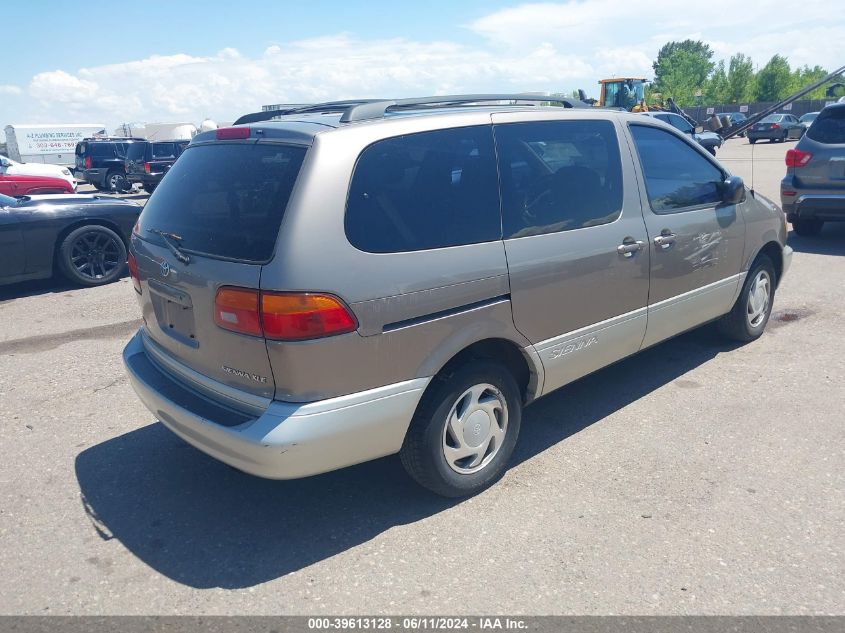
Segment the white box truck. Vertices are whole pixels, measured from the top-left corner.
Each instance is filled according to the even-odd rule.
[[[75,148],[77,143],[85,138],[97,135],[105,135],[105,126],[101,124],[50,124],[34,125],[12,124],[5,127],[8,157],[16,161],[26,163],[46,163],[58,165],[71,166],[75,165]]]

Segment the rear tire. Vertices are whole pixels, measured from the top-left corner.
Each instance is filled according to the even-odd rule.
[[[792,226],[793,230],[797,235],[806,237],[813,236],[817,236],[820,232],[824,223],[822,220],[810,219],[797,219],[792,221]]]
[[[58,265],[63,275],[73,283],[88,287],[104,285],[117,280],[123,273],[126,267],[127,255],[126,247],[119,235],[107,227],[96,225],[86,225],[73,230],[64,239],[58,249]]]
[[[731,311],[718,321],[718,327],[722,334],[730,339],[745,343],[755,340],[762,335],[770,316],[775,295],[775,280],[774,265],[768,256],[761,254],[757,258],[751,268],[739,295]]]
[[[129,190],[129,183],[124,173],[113,171],[107,174],[106,181],[106,190],[114,192],[123,192]]]
[[[476,494],[497,481],[505,471],[518,438],[521,422],[522,404],[519,389],[513,375],[502,366],[489,360],[475,360],[459,367],[450,374],[436,377],[422,398],[406,435],[400,454],[404,468],[415,481],[437,494],[448,497],[460,497]]]

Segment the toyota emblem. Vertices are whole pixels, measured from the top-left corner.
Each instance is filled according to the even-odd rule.
[[[169,274],[171,269],[168,262],[164,261],[163,261],[160,266],[162,276],[166,278]]]

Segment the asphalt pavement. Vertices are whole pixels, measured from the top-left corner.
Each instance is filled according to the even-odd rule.
[[[711,326],[688,333],[574,383],[528,408],[513,465],[500,483],[470,500],[438,499],[411,483],[395,456],[306,480],[275,482],[244,475],[187,446],[154,420],[129,388],[120,359],[122,347],[140,323],[134,292],[127,278],[104,288],[79,289],[54,281],[0,288],[0,610],[1,614],[845,614],[845,338],[845,225],[828,225],[817,239],[790,237],[795,260],[776,296],[773,319],[761,340],[741,347],[723,342]],[[776,200],[785,151],[795,143],[753,145],[754,189]],[[733,173],[751,181],[751,145],[739,138],[728,142],[718,155]]]

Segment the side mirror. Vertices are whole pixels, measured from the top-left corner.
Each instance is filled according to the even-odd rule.
[[[724,180],[720,187],[723,204],[737,204],[742,202],[745,198],[745,189],[743,179],[737,176],[730,176]]]
[[[703,126],[697,126],[694,128],[694,132],[697,134],[701,134],[704,130]]]

